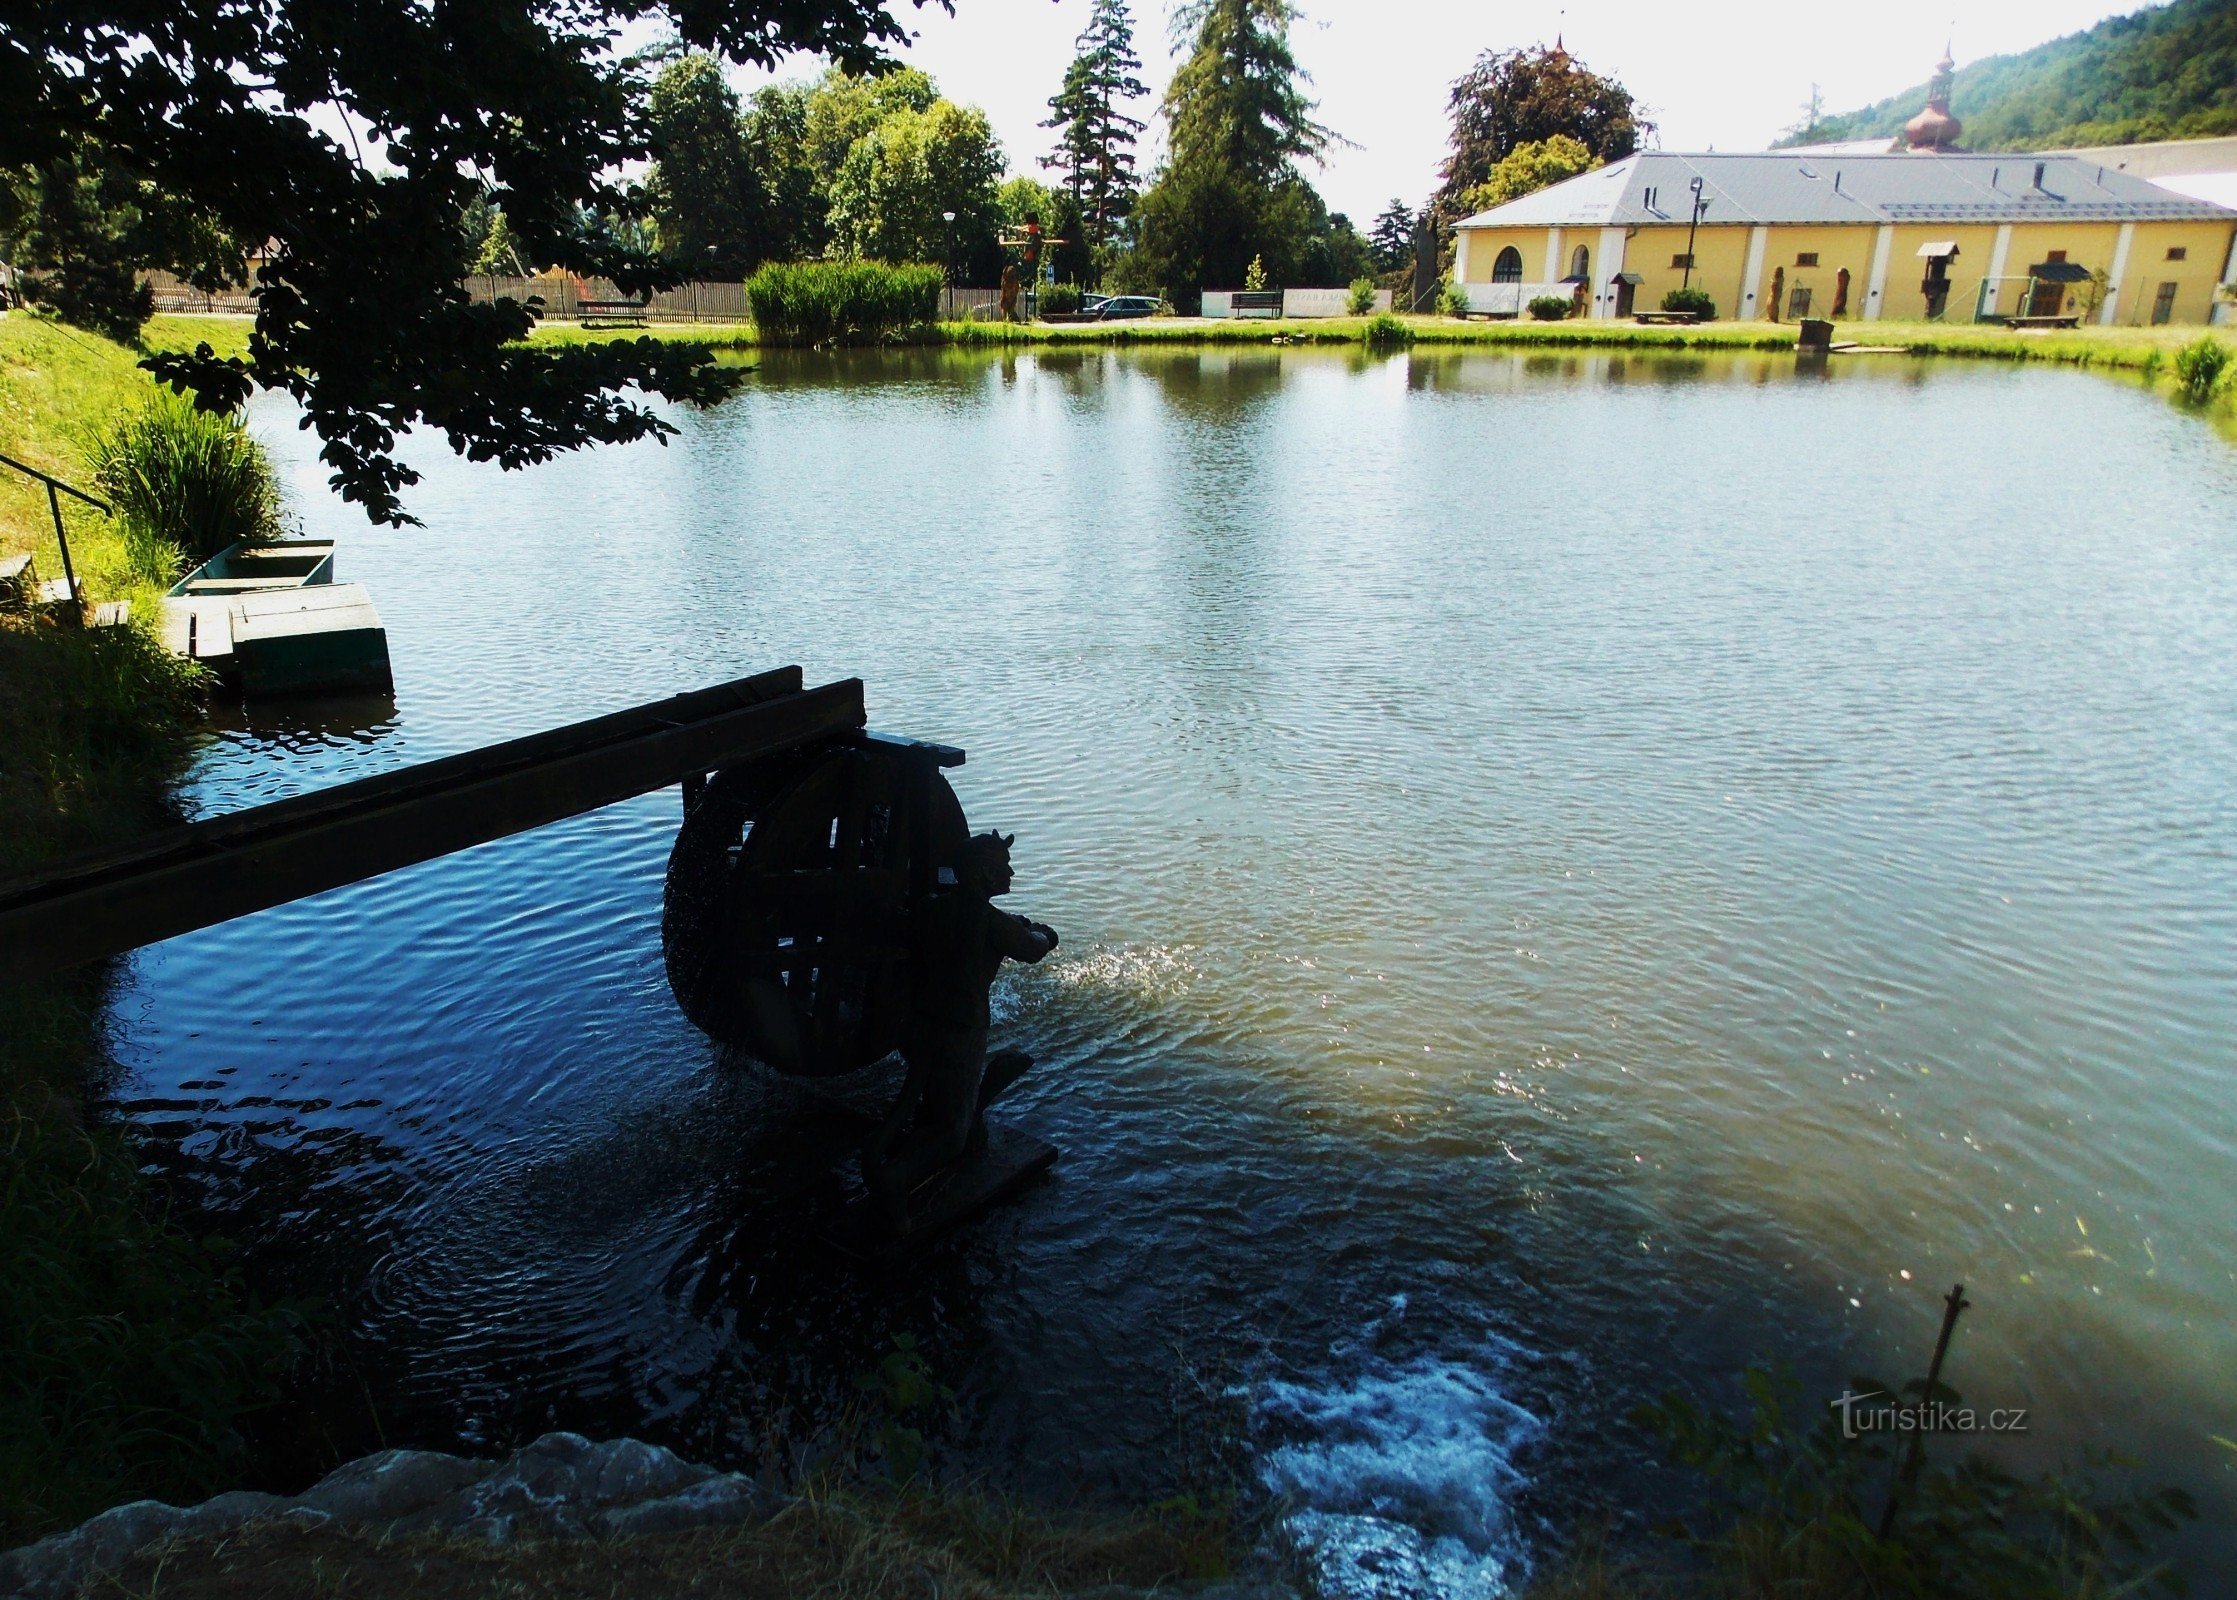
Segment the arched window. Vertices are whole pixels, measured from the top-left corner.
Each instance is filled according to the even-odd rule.
[[[1493,283],[1519,283],[1522,279],[1522,259],[1518,250],[1511,246],[1501,249],[1494,263],[1492,279]]]
[[[1590,253],[1587,246],[1579,244],[1573,252],[1570,265],[1570,276],[1577,279],[1590,280]]]

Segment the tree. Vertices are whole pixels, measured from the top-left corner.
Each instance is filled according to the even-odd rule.
[[[1452,120],[1451,153],[1441,167],[1441,186],[1429,209],[1442,230],[1469,214],[1468,196],[1489,180],[1495,166],[1520,144],[1544,142],[1558,134],[1580,141],[1601,163],[1629,156],[1655,126],[1641,115],[1632,95],[1617,82],[1591,72],[1557,44],[1554,48],[1485,52],[1451,90],[1449,103]]]
[[[713,401],[736,386],[707,353],[647,340],[555,349],[521,344],[535,313],[517,301],[474,304],[462,281],[470,264],[459,219],[474,196],[488,192],[531,258],[635,291],[681,282],[682,270],[596,218],[638,213],[630,174],[654,156],[647,62],[618,47],[623,29],[666,28],[686,47],[765,66],[798,49],[865,71],[906,35],[888,0],[451,0],[219,0],[152,8],[136,0],[10,0],[0,33],[0,170],[45,172],[92,139],[119,180],[186,212],[230,245],[217,262],[152,229],[145,264],[181,268],[213,287],[245,278],[244,246],[261,246],[257,324],[247,355],[222,359],[206,348],[149,357],[145,365],[210,409],[234,409],[258,388],[287,390],[301,403],[338,489],[382,522],[408,521],[399,497],[417,475],[394,457],[398,435],[415,424],[443,434],[459,452],[514,468],[584,444],[666,435],[673,428],[624,390],[689,402]]]
[[[130,187],[81,148],[0,185],[0,237],[24,298],[48,307],[64,320],[125,342],[133,341],[153,311],[152,291],[139,279],[134,241],[140,217]]]
[[[941,97],[932,79],[919,69],[907,68],[872,77],[835,68],[825,73],[808,94],[803,135],[805,161],[826,187],[834,180],[855,145],[888,117],[900,112],[925,112]]]
[[[1176,43],[1194,42],[1190,55],[1174,76],[1164,100],[1174,167],[1217,162],[1244,184],[1269,190],[1296,176],[1299,160],[1317,160],[1336,136],[1310,117],[1315,108],[1301,87],[1310,80],[1296,62],[1287,37],[1296,9],[1286,0],[1188,0],[1173,13]]]
[[[1204,286],[1237,282],[1254,259],[1262,260],[1270,282],[1282,285],[1314,280],[1328,268],[1328,213],[1297,164],[1320,157],[1335,136],[1311,117],[1313,109],[1287,39],[1294,11],[1288,0],[1189,0],[1174,13],[1175,46],[1191,50],[1169,87],[1163,108],[1169,125],[1169,157],[1136,209],[1136,244],[1124,266],[1124,279],[1138,287],[1154,287],[1180,305],[1193,305]]]
[[[1402,199],[1394,198],[1376,220],[1368,236],[1374,262],[1379,271],[1390,272],[1408,264],[1412,257],[1415,215]]]
[[[1059,131],[1058,147],[1042,165],[1061,171],[1089,252],[1100,254],[1110,242],[1117,225],[1129,215],[1137,197],[1135,142],[1147,124],[1121,109],[1148,93],[1137,74],[1142,64],[1134,52],[1132,23],[1124,0],[1098,0],[1058,94],[1049,101],[1053,116],[1042,125]]]
[[[42,165],[10,171],[0,167],[0,256],[9,262],[24,298],[46,306],[66,321],[122,341],[133,341],[152,312],[153,296],[141,278],[141,268],[153,259],[175,264],[181,275],[205,278],[241,253],[199,215],[118,165],[97,138],[79,137]]]
[[[828,237],[826,179],[812,164],[807,133],[812,88],[799,84],[767,86],[756,92],[745,115],[745,141],[760,201],[763,259],[780,261],[804,259],[822,254]]]
[[[1470,214],[1495,207],[1604,165],[1582,142],[1562,133],[1545,140],[1517,144],[1494,166],[1488,179],[1465,197],[1464,204]]]
[[[1315,258],[1308,260],[1307,274],[1310,281],[1321,284],[1348,284],[1369,274],[1375,262],[1372,246],[1344,213],[1329,214]]]
[[[711,55],[693,51],[671,62],[653,83],[649,103],[652,137],[660,155],[646,182],[646,198],[659,250],[693,277],[744,279],[766,255],[760,187],[749,147],[742,102],[724,79],[720,62]]]
[[[1780,143],[1784,144],[1814,142],[1818,137],[1818,131],[1825,120],[1825,103],[1821,85],[1812,81],[1806,100],[1800,108],[1803,115],[1798,123],[1782,131]]]
[[[999,217],[997,186],[1004,162],[985,113],[938,98],[922,111],[902,109],[890,113],[854,141],[830,186],[830,253],[895,261],[943,262],[952,233],[942,213],[955,212],[952,230],[959,265],[984,271],[984,256],[995,240]]]
[[[503,211],[484,196],[477,196],[468,206],[462,220],[469,270],[476,275],[525,275],[528,271]]]

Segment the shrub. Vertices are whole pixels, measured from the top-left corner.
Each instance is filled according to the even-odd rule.
[[[1532,318],[1542,321],[1562,320],[1568,316],[1573,308],[1573,303],[1570,299],[1556,295],[1541,295],[1532,298],[1528,303],[1527,308]]]
[[[746,286],[754,321],[763,338],[773,343],[802,345],[874,343],[935,320],[944,276],[937,266],[866,261],[771,263],[760,268]]]
[[[1354,280],[1349,286],[1346,303],[1348,312],[1353,315],[1366,315],[1374,309],[1378,292],[1374,279],[1364,276]]]
[[[142,409],[122,417],[94,437],[89,453],[95,482],[111,502],[134,575],[150,581],[167,581],[183,560],[200,562],[237,540],[263,541],[281,536],[279,490],[268,456],[235,417],[198,409],[189,399],[161,389]]]
[[[1038,299],[1038,310],[1043,316],[1076,314],[1082,306],[1083,292],[1077,284],[1051,284],[1041,287]]]
[[[1691,312],[1701,321],[1715,320],[1717,309],[1712,297],[1704,290],[1689,288],[1679,288],[1668,291],[1661,301],[1661,309],[1670,312]]]
[[[1362,331],[1363,341],[1371,346],[1384,347],[1403,345],[1413,343],[1414,333],[1411,327],[1399,317],[1385,311],[1372,317]]]
[[[1438,299],[1438,308],[1443,314],[1458,318],[1464,318],[1470,314],[1470,302],[1466,289],[1461,285],[1448,279],[1441,284]]]
[[[1267,273],[1262,256],[1254,256],[1245,273],[1243,285],[1244,292],[1261,292],[1268,288]]]
[[[2202,404],[2212,395],[2231,359],[2230,349],[2208,334],[2202,336],[2176,352],[2173,363],[2177,386],[2183,397],[2196,404]]]

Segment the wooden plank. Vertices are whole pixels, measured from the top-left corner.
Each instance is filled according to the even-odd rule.
[[[0,884],[0,982],[21,981],[573,816],[740,761],[859,730],[864,722],[861,682],[850,679],[803,692],[795,667],[466,754],[161,832]]]
[[[1054,1166],[1060,1152],[1054,1146],[1010,1125],[989,1121],[986,1149],[927,1181],[910,1199],[908,1228],[898,1236],[889,1232],[866,1195],[853,1201],[826,1236],[835,1249],[861,1262],[885,1261],[925,1245],[1013,1195]]]

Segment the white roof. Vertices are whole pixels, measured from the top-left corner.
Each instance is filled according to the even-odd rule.
[[[2237,209],[2187,195],[2075,155],[1778,152],[1689,154],[1642,152],[1464,220],[1459,227],[1599,227],[1684,223],[1690,219],[1693,179],[1702,180],[1703,224],[2012,222],[2050,220],[2156,221],[2237,218]]]

